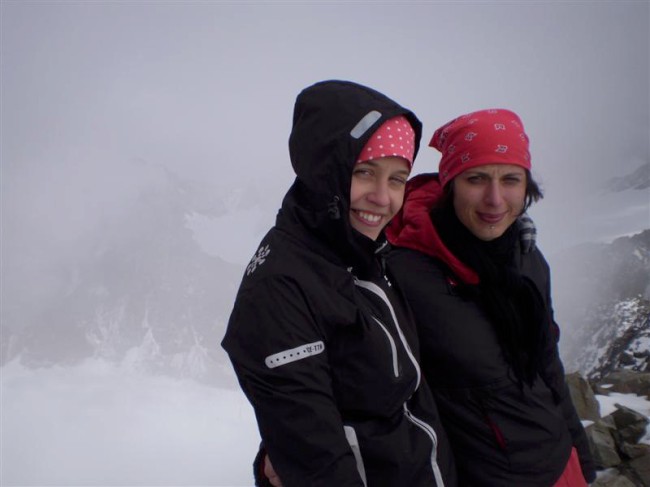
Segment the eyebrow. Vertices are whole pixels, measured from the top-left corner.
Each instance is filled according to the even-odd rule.
[[[380,167],[379,166],[379,164],[374,160],[369,160],[356,164],[359,165],[368,165],[374,168]],[[408,168],[404,169],[400,169],[396,172],[403,174],[407,176],[409,176],[411,172]]]
[[[491,177],[491,173],[488,172],[475,169],[469,169],[465,171],[468,175],[478,175]],[[513,172],[508,172],[500,175],[500,177],[515,176],[525,176],[525,172],[515,171],[511,171]]]

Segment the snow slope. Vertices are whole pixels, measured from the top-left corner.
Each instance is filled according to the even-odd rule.
[[[183,380],[142,374],[98,360],[89,360],[78,366],[30,369],[13,362],[0,368],[1,387],[1,432],[0,485],[7,487],[20,485],[43,486],[244,486],[252,486],[251,463],[258,446],[259,438],[252,409],[240,391],[210,387],[188,379]]]

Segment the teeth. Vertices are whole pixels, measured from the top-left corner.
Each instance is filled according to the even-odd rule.
[[[366,220],[371,223],[376,223],[380,221],[381,217],[382,216],[376,215],[375,215],[363,212],[358,212],[358,214],[362,219]]]

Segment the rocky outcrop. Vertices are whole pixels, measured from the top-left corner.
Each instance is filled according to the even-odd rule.
[[[620,370],[614,372],[595,383],[591,384],[577,373],[567,375],[567,382],[577,411],[580,417],[587,425],[585,429],[593,456],[599,473],[597,481],[591,484],[595,487],[650,487],[650,446],[647,442],[648,438],[647,433],[650,422],[647,416],[621,404],[615,404],[616,410],[604,417],[600,416],[599,405],[594,392],[601,395],[608,395],[613,392],[628,393],[647,397],[650,401],[650,374],[633,372],[628,370]]]

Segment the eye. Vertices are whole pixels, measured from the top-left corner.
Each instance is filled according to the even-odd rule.
[[[398,176],[394,176],[390,178],[391,183],[392,183],[396,185],[400,185],[401,186],[406,184],[407,180],[407,178],[406,177]]]
[[[504,179],[504,183],[508,185],[516,185],[520,184],[523,180],[522,177],[518,176],[506,176]]]
[[[471,184],[478,184],[482,183],[485,179],[485,177],[481,175],[477,174],[475,175],[470,175],[466,177],[466,181]]]
[[[353,171],[353,176],[364,177],[368,177],[372,176],[372,172],[371,169],[364,167],[358,167],[360,168],[355,168]]]

